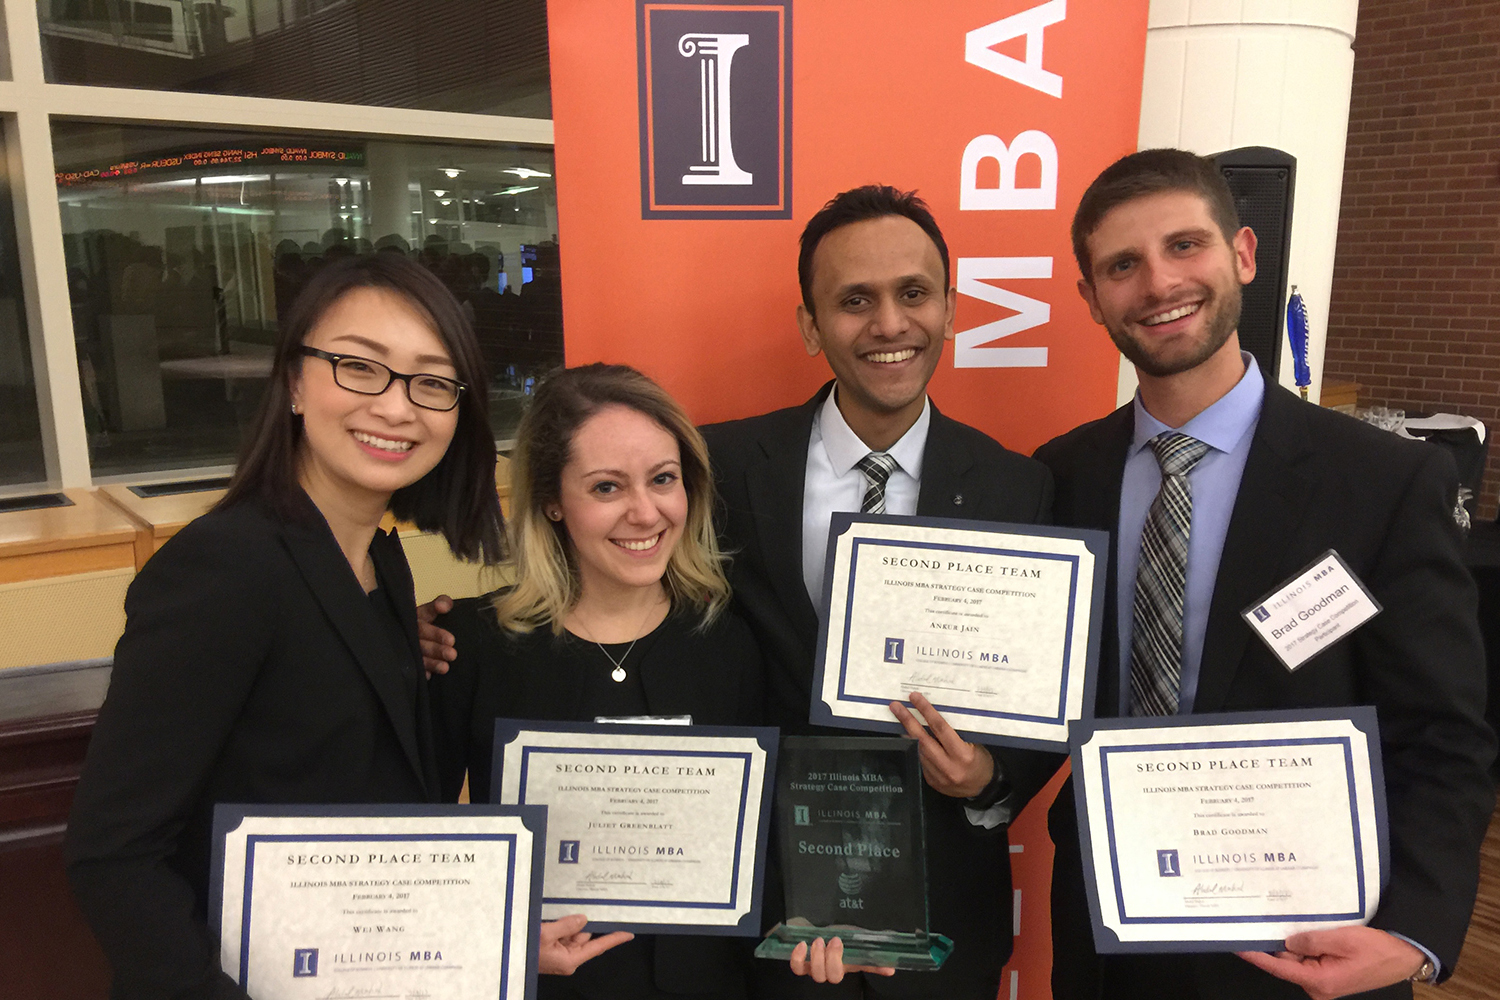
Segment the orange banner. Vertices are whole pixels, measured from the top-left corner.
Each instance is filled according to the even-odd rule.
[[[1100,169],[1136,145],[1148,0],[794,0],[790,2],[700,3],[635,0],[551,0],[549,14],[566,347],[569,364],[604,359],[632,363],[659,379],[701,422],[737,417],[803,401],[829,374],[822,361],[804,355],[795,323],[797,239],[803,224],[834,193],[870,181],[917,189],[932,207],[949,243],[959,294],[958,339],[934,377],[931,394],[945,412],[1022,451],[1114,407],[1119,357],[1078,298],[1067,227],[1078,196]]]
[[[662,382],[700,423],[739,417],[802,402],[831,375],[822,360],[805,355],[795,321],[797,239],[806,220],[837,192],[872,181],[917,190],[931,206],[947,238],[958,296],[957,333],[929,389],[942,411],[1023,452],[1114,407],[1119,356],[1078,296],[1068,226],[1082,190],[1107,164],[1136,148],[1149,0],[808,0],[721,2],[633,0],[549,0],[549,23],[566,355],[570,365],[598,360],[632,363]],[[1000,995],[1035,1000],[1046,998],[1050,951],[1047,905],[1051,851],[1043,820],[1050,793],[1035,802],[1013,831],[1021,934]]]

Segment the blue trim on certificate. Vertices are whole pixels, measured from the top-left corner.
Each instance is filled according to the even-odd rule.
[[[881,546],[949,552],[958,552],[1048,560],[1070,564],[1069,603],[1063,643],[1062,680],[1057,708],[1051,715],[1038,715],[975,709],[941,703],[935,698],[928,698],[937,709],[947,715],[961,715],[1011,719],[1062,726],[1066,723],[1065,701],[1072,656],[1072,643],[1080,563],[1078,556],[1003,548],[857,537],[851,540],[849,583],[846,608],[853,605],[860,548]],[[846,615],[840,651],[838,682],[838,696],[840,700],[867,704],[886,705],[890,699],[850,694],[846,685],[853,615]]]
[[[1101,783],[1104,800],[1107,835],[1117,905],[1122,924],[1195,924],[1349,920],[1364,917],[1366,893],[1351,741],[1350,737],[1316,737],[1287,739],[1204,741],[1177,743],[1145,744],[1100,748]],[[1229,749],[1306,746],[1312,745],[1338,745],[1343,747],[1355,855],[1357,906],[1353,911],[1322,913],[1296,913],[1256,916],[1134,917],[1127,915],[1116,840],[1109,779],[1109,755],[1114,754],[1218,748]]]
[[[1098,954],[1188,952],[1275,951],[1285,946],[1281,939],[1193,940],[1172,939],[1169,934],[1151,941],[1122,941],[1103,921],[1099,879],[1093,876],[1094,833],[1087,806],[1088,769],[1083,766],[1082,748],[1098,731],[1276,723],[1347,721],[1365,736],[1370,767],[1380,888],[1383,892],[1389,878],[1388,822],[1379,728],[1375,708],[1369,706],[1086,720],[1069,725],[1075,805],[1086,892]],[[1246,746],[1344,743],[1348,748],[1350,737],[1312,737],[1287,739],[1148,744],[1101,748],[1101,786],[1106,804],[1106,829],[1101,833],[1108,838],[1112,883],[1122,924],[1187,929],[1193,925],[1277,923],[1362,919],[1369,889],[1365,881],[1363,831],[1353,793],[1355,779],[1352,752],[1346,749],[1345,770],[1351,793],[1360,912],[1347,914],[1291,914],[1270,916],[1149,918],[1125,916],[1107,781],[1107,753],[1117,750],[1171,749],[1186,746]]]
[[[262,843],[362,843],[385,842],[418,843],[490,841],[504,842],[509,846],[506,873],[506,893],[502,926],[505,940],[509,942],[514,918],[513,903],[517,856],[517,835],[513,833],[503,834],[400,834],[254,834],[247,836],[243,889],[244,901],[241,931],[239,982],[243,987],[248,981],[248,974],[252,910],[251,905],[256,847]],[[501,947],[501,987],[509,981],[510,947]]]
[[[734,844],[734,855],[727,900],[722,902],[697,902],[662,900],[631,900],[610,898],[606,896],[562,897],[543,896],[543,903],[575,905],[602,903],[615,906],[664,907],[691,909],[730,910],[738,908],[738,881],[751,767],[751,754],[747,752],[733,752],[613,748],[604,747],[592,748],[532,745],[522,748],[518,804],[526,806],[527,779],[533,753],[711,759],[736,760],[743,765],[739,807]]]
[[[892,718],[889,722],[837,714],[823,696],[829,654],[830,604],[839,539],[852,528],[866,524],[884,524],[963,531],[975,533],[1046,537],[1081,542],[1093,557],[1094,569],[1089,583],[1092,595],[1085,652],[1082,665],[1071,661],[1074,629],[1085,623],[1076,622],[1078,591],[1083,582],[1078,556],[1052,552],[1036,552],[1008,547],[961,546],[915,541],[857,538],[854,545],[870,544],[1009,555],[1072,562],[1063,681],[1059,688],[1059,709],[1054,716],[1042,716],[962,708],[932,700],[935,706],[947,716],[954,729],[973,742],[1059,753],[1067,749],[1067,727],[1074,721],[1066,718],[1066,690],[1072,671],[1083,669],[1081,719],[1092,719],[1096,695],[1099,656],[1104,624],[1105,587],[1112,546],[1108,532],[1035,524],[1021,524],[942,517],[879,515],[833,512],[825,559],[824,589],[817,602],[819,626],[809,719],[812,723],[850,729],[907,735],[903,726]],[[965,718],[985,718],[1046,726],[1058,732],[1055,739],[1005,735],[966,727]],[[847,694],[846,678],[852,617],[846,614],[839,654],[838,699],[883,706],[891,700]],[[851,561],[847,607],[853,603],[854,565]]]
[[[499,800],[506,751],[523,732],[530,734],[586,735],[607,737],[660,738],[668,747],[684,739],[754,739],[766,757],[759,802],[751,803],[748,792],[753,753],[737,750],[693,750],[632,747],[622,748],[539,745],[523,747],[519,789],[523,807],[534,809],[545,806],[524,805],[531,752],[656,756],[731,759],[743,764],[733,863],[727,902],[688,902],[665,900],[626,900],[603,897],[543,897],[544,904],[581,905],[597,904],[623,907],[718,911],[746,910],[736,924],[700,924],[590,920],[589,928],[594,934],[620,930],[675,934],[759,936],[766,859],[780,732],[773,727],[669,726],[642,724],[609,724],[496,719],[493,749],[491,800]],[[749,907],[738,893],[742,864],[746,858],[745,827],[752,808],[759,818],[755,838]],[[541,863],[554,856],[549,851]]]
[[[226,837],[249,817],[327,817],[357,819],[407,818],[462,819],[477,816],[516,817],[531,834],[532,847],[529,859],[520,858],[517,833],[401,833],[253,834],[247,835],[242,904],[239,985],[244,986],[248,977],[250,931],[255,850],[258,843],[373,842],[406,842],[419,843],[500,841],[509,842],[503,932],[508,946],[501,948],[500,1000],[530,1000],[535,996],[538,950],[534,940],[527,943],[523,998],[507,997],[512,948],[508,944],[515,928],[533,939],[541,918],[544,854],[546,839],[546,809],[534,806],[456,805],[286,805],[220,804],[215,806],[208,920],[214,939],[221,939]],[[522,921],[514,912],[514,892],[518,868],[528,875],[530,887],[528,912]]]

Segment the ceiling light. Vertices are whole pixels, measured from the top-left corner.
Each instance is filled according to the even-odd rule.
[[[270,174],[250,175],[231,175],[205,176],[199,180],[203,185],[226,184],[239,184],[265,182],[270,180]]]
[[[524,167],[517,167],[515,168],[507,168],[503,172],[512,174],[522,179],[539,178],[551,178],[551,174]]]
[[[445,190],[437,189],[433,189],[432,193],[437,197],[441,198],[445,196],[448,192]]]
[[[449,198],[442,198],[439,203],[445,207],[451,205],[453,200]]]
[[[434,218],[428,218],[427,221],[428,224],[433,225],[437,224],[438,219]]]
[[[444,168],[443,173],[450,179],[456,179],[460,174],[464,172],[462,169],[456,168]]]
[[[336,178],[336,182],[341,188],[348,184],[348,178],[340,177]]]
[[[539,186],[511,186],[495,193],[499,196],[517,195],[521,193],[538,190]]]

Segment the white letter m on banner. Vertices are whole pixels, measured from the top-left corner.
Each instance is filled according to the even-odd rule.
[[[1051,278],[1053,269],[1053,257],[984,257],[958,259],[956,288],[958,293],[1013,310],[1013,315],[956,333],[954,368],[1047,367],[1047,347],[1007,347],[987,346],[1005,337],[1046,324],[1050,319],[1050,304],[985,283],[995,279],[1034,279]]]

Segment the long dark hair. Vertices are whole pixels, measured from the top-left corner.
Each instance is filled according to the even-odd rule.
[[[428,318],[453,361],[457,378],[469,387],[462,395],[454,437],[440,462],[417,482],[396,491],[390,499],[390,513],[424,531],[441,533],[457,557],[497,563],[503,554],[503,527],[495,483],[496,450],[487,412],[487,377],[477,338],[463,309],[442,281],[421,265],[392,252],[345,257],[327,265],[310,279],[281,320],[271,376],[252,430],[244,445],[228,491],[216,507],[223,508],[258,497],[286,519],[301,520],[313,513],[299,483],[299,447],[302,436],[302,417],[292,414],[291,381],[303,361],[299,351],[310,331],[339,299],[356,288],[375,288],[399,294]]]

